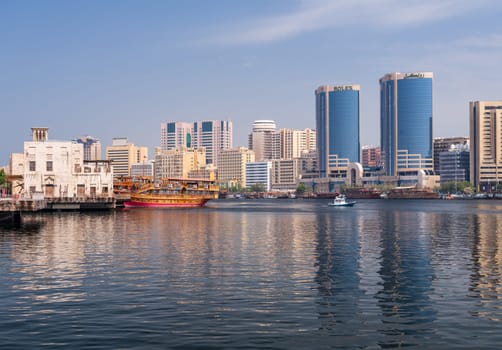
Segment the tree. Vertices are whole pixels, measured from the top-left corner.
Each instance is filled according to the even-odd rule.
[[[5,173],[3,169],[0,169],[0,187],[4,187],[6,183],[6,177]]]
[[[306,183],[300,182],[296,189],[296,193],[299,195],[301,195],[305,193],[307,189],[307,188],[305,184]]]
[[[472,185],[470,182],[466,181],[457,182],[453,181],[449,181],[441,184],[440,188],[441,192],[452,193],[462,192],[462,193],[466,191],[472,190]]]
[[[251,192],[265,192],[265,185],[262,183],[256,183],[258,184],[254,184],[249,188]]]

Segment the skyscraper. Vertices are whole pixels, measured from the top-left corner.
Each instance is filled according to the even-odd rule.
[[[232,121],[201,121],[193,123],[192,138],[192,147],[197,148],[205,147],[206,151],[206,163],[217,165],[219,153],[222,150],[231,149],[233,141],[232,125]]]
[[[251,133],[249,134],[248,143],[249,148],[255,152],[255,158],[257,162],[266,160],[279,159],[280,155],[280,147],[279,134],[276,129],[276,123],[272,120],[255,120],[253,123],[253,128]]]
[[[479,190],[486,192],[490,192],[496,190],[496,185],[502,183],[502,127],[502,101],[476,101],[470,103],[470,140],[471,144],[470,163],[470,179]]]
[[[127,138],[113,138],[112,145],[106,148],[106,159],[110,161],[112,166],[114,179],[121,176],[131,176],[131,165],[133,164],[146,162],[148,159],[148,148],[146,147],[135,146],[134,144],[128,142]]]
[[[316,143],[315,139],[316,135],[315,130],[307,128],[302,130],[287,129],[283,128],[279,130],[280,150],[280,159],[288,159],[299,158],[302,154],[306,152],[315,151],[316,147]]]
[[[196,149],[204,147],[206,150],[206,164],[216,164],[219,152],[224,149],[231,149],[233,141],[232,125],[232,121],[201,121],[192,123],[182,122],[173,122],[161,123],[161,131],[160,135],[161,145],[161,149],[166,150],[175,149],[181,147],[194,148]]]
[[[79,143],[83,144],[84,154],[84,160],[88,161],[95,160],[100,160],[102,159],[101,152],[101,141],[90,136],[84,136],[77,139],[76,142]]]
[[[386,175],[397,176],[400,172],[415,171],[421,169],[433,170],[432,140],[433,104],[433,72],[420,72],[418,73],[389,73],[380,79],[381,117],[381,160]]]
[[[183,122],[169,122],[161,123],[161,128],[160,141],[161,149],[166,150],[174,149],[180,147],[191,147],[191,138],[193,123]]]
[[[446,152],[450,150],[452,145],[469,145],[469,137],[437,137],[433,139],[433,150],[434,170],[436,174],[440,174],[440,155],[442,152]]]
[[[349,162],[359,162],[360,143],[359,138],[359,97],[360,85],[341,85],[339,86],[321,86],[315,91],[316,99],[316,119],[317,145],[319,161],[319,175],[321,178],[335,175],[336,173],[346,171]]]

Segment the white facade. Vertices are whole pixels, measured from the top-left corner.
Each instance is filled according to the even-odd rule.
[[[251,162],[246,164],[246,187],[250,187],[254,185],[261,184],[265,185],[265,191],[271,191],[271,183],[272,183],[271,179],[272,161],[263,161],[261,162]]]
[[[24,173],[24,153],[12,153],[10,157],[9,168],[8,174],[16,177],[12,182],[11,192],[14,196],[22,193],[23,186],[23,182],[22,177]]]
[[[184,122],[173,122],[161,123],[161,149],[168,150],[182,147],[198,149],[205,148],[207,164],[217,164],[220,151],[232,148],[233,140],[233,136],[232,121],[226,121],[214,120],[212,121],[202,121],[190,123]]]
[[[248,138],[248,143],[249,149],[252,149],[255,153],[255,157],[256,161],[271,160],[280,158],[280,136],[276,129],[276,123],[272,120],[256,120],[253,124],[253,129]]]
[[[148,162],[140,163],[136,163],[131,165],[131,176],[134,177],[152,177],[153,179],[154,173],[154,162],[152,161],[146,161]]]
[[[180,147],[191,147],[191,140],[192,136],[193,123],[185,122],[181,122],[169,122],[161,123],[161,127],[160,140],[161,149],[166,150],[172,149]]]
[[[46,136],[38,139],[34,137],[34,141],[24,142],[24,195],[30,197],[37,193],[43,193],[46,198],[73,198],[96,197],[113,197],[113,173],[108,161],[84,161],[83,145],[72,141],[49,141]]]
[[[192,148],[205,148],[206,154],[206,164],[218,164],[218,158],[221,151],[232,148],[233,140],[232,121],[202,121],[194,123],[192,137]]]

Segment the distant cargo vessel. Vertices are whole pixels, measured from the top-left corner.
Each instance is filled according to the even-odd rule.
[[[198,179],[167,179],[157,183],[147,182],[139,186],[134,186],[130,193],[130,199],[124,202],[125,208],[144,207],[158,208],[193,207],[203,207],[209,200],[218,198],[219,188],[213,181]]]

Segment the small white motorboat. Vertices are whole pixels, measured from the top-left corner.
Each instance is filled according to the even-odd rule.
[[[356,203],[355,201],[351,201],[347,202],[346,197],[343,195],[338,195],[332,201],[328,203],[328,206],[334,206],[351,207],[355,205]]]

